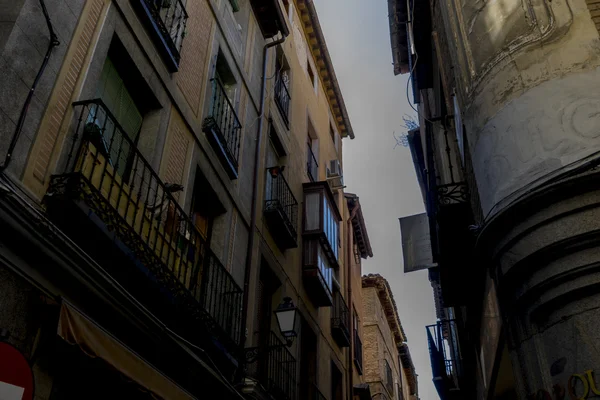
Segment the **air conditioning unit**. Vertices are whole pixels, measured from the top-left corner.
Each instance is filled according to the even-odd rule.
[[[343,183],[343,176],[341,166],[339,160],[335,159],[330,161],[327,170],[327,180],[332,190],[336,190],[345,187]]]

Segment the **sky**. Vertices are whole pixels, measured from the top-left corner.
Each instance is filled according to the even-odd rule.
[[[439,399],[432,382],[425,326],[436,322],[432,290],[425,270],[403,274],[401,239],[398,218],[424,212],[424,206],[418,186],[409,149],[397,145],[394,136],[406,132],[402,117],[417,115],[409,106],[406,93],[407,75],[394,76],[388,24],[387,0],[314,0],[327,44],[356,138],[343,141],[344,177],[347,191],[359,195],[374,256],[363,263],[363,273],[379,273],[387,279],[391,286],[419,379],[420,400],[434,400]]]

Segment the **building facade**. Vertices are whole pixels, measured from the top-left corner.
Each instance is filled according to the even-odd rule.
[[[386,279],[379,274],[370,274],[362,277],[363,312],[364,362],[365,381],[369,384],[372,398],[386,400],[418,400],[418,392],[417,377],[408,348],[406,336],[401,323],[391,289]]]
[[[414,241],[423,244],[405,262],[405,268],[428,268],[436,300],[439,322],[428,329],[435,383],[442,398],[478,399],[581,398],[596,397],[598,392],[594,375],[600,365],[600,354],[596,351],[594,321],[598,314],[597,275],[598,250],[597,193],[598,135],[600,130],[596,114],[599,92],[597,75],[600,62],[597,4],[593,1],[480,3],[476,2],[448,3],[389,0],[390,26],[395,73],[410,73],[413,101],[418,104],[419,128],[409,133],[408,137],[427,212],[422,222],[403,220],[403,231],[410,233],[412,223]]]
[[[342,138],[354,136],[312,1],[194,0],[125,0],[51,1],[21,0],[2,3],[0,103],[1,196],[0,326],[1,340],[15,347],[31,365],[36,399],[102,398],[181,398],[348,399],[363,381],[354,360],[362,355],[351,309],[360,308],[360,294],[351,288],[361,274],[360,259],[372,256],[362,215],[356,224],[356,204],[344,195]],[[284,337],[274,312],[290,298],[298,314],[292,336]]]

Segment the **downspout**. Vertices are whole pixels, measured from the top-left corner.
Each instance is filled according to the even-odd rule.
[[[257,134],[255,150],[252,195],[250,225],[250,229],[246,255],[243,293],[242,320],[239,342],[243,348],[245,343],[246,335],[247,313],[249,294],[249,284],[251,275],[252,261],[252,256],[254,244],[257,210],[258,182],[260,155],[260,151],[263,134],[263,126],[267,76],[268,49],[284,42],[287,36],[284,33],[281,38],[266,44],[263,48],[263,55],[262,78],[260,99]],[[244,368],[239,368],[241,372]]]
[[[354,340],[353,327],[353,319],[354,315],[353,311],[352,292],[352,248],[350,244],[352,236],[352,221],[355,217],[358,211],[358,207],[355,207],[352,211],[348,220],[347,221],[347,227],[346,231],[348,247],[347,248],[347,259],[350,266],[347,276],[347,297],[349,306],[350,322],[350,327],[351,332],[350,337],[350,341],[349,354],[347,362],[348,379],[348,387],[350,391],[348,398],[353,398],[353,370],[352,366],[353,360]]]
[[[40,0],[40,3],[48,29],[50,38],[45,56],[40,67],[21,110],[19,118],[14,132],[9,144],[6,156],[4,161],[0,167],[0,173],[8,167],[12,159],[12,155],[23,128],[30,104],[37,86],[48,64],[50,56],[54,47],[58,46],[60,43],[52,25],[44,0]]]

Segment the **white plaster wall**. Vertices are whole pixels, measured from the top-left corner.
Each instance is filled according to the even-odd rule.
[[[556,0],[551,2],[542,0],[506,0],[506,10],[485,14],[490,22],[486,26],[481,19],[483,14],[473,11],[479,0],[464,1],[458,15],[447,9],[446,28],[455,41],[455,45],[468,55],[463,67],[455,68],[457,82],[467,82],[457,89],[466,103],[463,107],[466,130],[484,214],[494,214],[505,205],[502,201],[530,185],[542,183],[547,175],[600,150],[600,40],[584,0]],[[493,55],[488,51],[472,51],[476,45],[486,45],[496,50]],[[502,30],[517,29],[528,34],[520,36]],[[507,22],[502,28],[493,20],[494,16]],[[519,4],[524,7],[507,7],[511,4]],[[466,31],[466,41],[460,33]],[[499,36],[507,41],[498,41]]]

